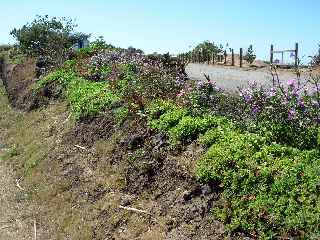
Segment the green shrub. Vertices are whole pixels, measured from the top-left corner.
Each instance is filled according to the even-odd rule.
[[[38,90],[53,84],[54,85],[57,87],[61,87],[65,89],[70,82],[77,77],[74,71],[62,69],[61,69],[54,71],[45,76],[38,81],[37,81],[35,86],[34,89],[37,90]],[[65,63],[71,65],[72,64],[71,62],[69,63]]]
[[[79,51],[78,49],[76,53],[77,57],[82,58],[92,56],[95,52],[95,50],[90,47],[85,47],[87,48],[80,48]]]
[[[178,108],[167,112],[160,116],[160,117],[161,118],[150,121],[149,125],[151,129],[166,131],[178,124],[181,118],[186,115],[186,111],[185,110],[181,108]]]
[[[68,84],[67,93],[67,97],[76,118],[77,119],[85,117],[92,116],[103,110],[107,107],[111,106],[115,102],[120,100],[119,97],[112,93],[109,87],[106,83],[92,82],[86,80],[81,78],[75,78]]]
[[[163,100],[158,100],[154,101],[148,105],[146,109],[146,114],[147,112],[149,122],[153,120],[157,120],[161,117],[160,116],[170,111],[173,111],[179,109],[179,107],[171,101],[167,101]]]
[[[18,29],[14,28],[10,33],[17,41],[21,51],[29,56],[40,57],[44,60],[46,67],[50,65],[60,65],[66,60],[69,54],[69,50],[72,45],[85,38],[89,38],[89,35],[81,33],[74,33],[75,23],[70,19],[53,17],[49,19],[48,14],[44,16],[38,16],[30,23],[24,25]]]
[[[210,129],[200,136],[198,140],[199,143],[208,147],[210,147],[212,144],[217,143],[224,140],[229,138],[231,135],[235,134],[235,128],[232,124],[223,122],[220,124],[218,124],[218,126],[214,128]]]
[[[179,122],[179,123],[168,131],[171,141],[173,142],[189,140],[193,140],[197,138],[200,133],[205,133],[208,129],[213,127],[217,127],[220,122],[220,118],[210,115],[205,115],[203,116],[196,117],[188,116],[184,116]]]
[[[226,223],[231,231],[240,230],[256,235],[257,234],[262,238],[278,238],[286,236],[298,235],[299,239],[304,238],[318,239],[320,235],[320,166],[319,151],[302,151],[297,149],[276,144],[269,144],[266,139],[255,134],[242,134],[235,132],[211,146],[203,158],[198,162],[197,175],[202,182],[216,182],[222,189],[220,204],[214,208],[214,214]]]
[[[232,126],[225,117],[219,117],[207,114],[203,114],[198,116],[191,116],[189,112],[185,109],[171,102],[161,100],[151,103],[147,109],[147,113],[149,126],[152,129],[165,132],[169,137],[173,144],[179,141],[195,140],[200,134],[205,133],[208,129],[226,125],[230,127]],[[205,137],[209,138],[208,136]]]
[[[121,107],[114,109],[113,112],[116,120],[119,125],[122,125],[127,118],[129,113],[129,111],[127,107]]]

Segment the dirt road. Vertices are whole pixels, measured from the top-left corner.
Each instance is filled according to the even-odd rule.
[[[251,68],[240,68],[236,67],[222,66],[202,64],[196,64],[192,63],[187,66],[186,71],[188,75],[191,79],[198,80],[205,80],[204,75],[205,74],[209,75],[211,79],[215,81],[217,85],[231,91],[237,90],[237,87],[246,86],[249,81],[255,81],[262,85],[270,85],[272,82],[272,77],[268,68],[255,69]],[[279,75],[281,82],[286,83],[290,79],[296,79],[296,75],[293,71],[285,70],[279,70]],[[303,75],[306,77],[307,73]]]

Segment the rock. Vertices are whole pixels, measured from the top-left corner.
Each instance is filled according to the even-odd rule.
[[[126,195],[122,196],[122,197],[120,201],[120,205],[123,206],[127,206],[132,204],[132,203],[136,198],[135,196],[131,195]]]
[[[133,150],[138,149],[136,148],[142,147],[140,146],[144,143],[144,139],[141,135],[137,134],[134,134],[136,135],[132,135],[129,139],[127,144],[128,148],[128,149]]]
[[[207,195],[211,193],[212,193],[212,188],[207,184],[202,186],[201,187],[201,191],[202,195]]]

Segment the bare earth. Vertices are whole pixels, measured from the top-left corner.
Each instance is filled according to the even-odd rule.
[[[249,81],[255,81],[262,85],[268,85],[272,84],[272,77],[269,68],[262,68],[258,69],[250,68],[244,68],[225,66],[214,65],[202,64],[196,64],[192,63],[187,66],[186,71],[188,75],[191,79],[198,80],[205,80],[204,75],[205,74],[209,75],[211,79],[215,81],[217,85],[231,91],[237,90],[237,87],[247,86]],[[281,82],[286,83],[290,79],[296,79],[295,73],[291,70],[280,70],[278,72]],[[304,79],[308,76],[306,70],[302,75],[302,79]]]

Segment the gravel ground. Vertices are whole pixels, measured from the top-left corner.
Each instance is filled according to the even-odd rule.
[[[205,80],[204,75],[205,74],[209,75],[211,79],[218,83],[217,85],[231,91],[237,90],[237,87],[247,86],[249,81],[255,81],[262,85],[268,85],[272,84],[272,77],[270,73],[269,68],[262,68],[258,69],[250,68],[244,68],[212,65],[202,64],[196,64],[192,63],[187,66],[186,71],[188,75],[191,79],[198,80]],[[289,70],[279,70],[278,74],[279,74],[280,79],[284,84],[290,79],[296,79],[295,73]],[[305,79],[306,73],[301,76]]]

